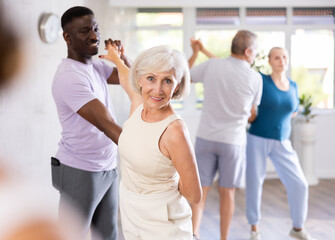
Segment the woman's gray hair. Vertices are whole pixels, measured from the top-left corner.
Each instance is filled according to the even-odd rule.
[[[172,99],[180,99],[187,96],[189,92],[190,86],[190,75],[189,70],[188,63],[184,54],[179,51],[172,48],[166,45],[159,46],[153,47],[142,52],[135,60],[130,70],[130,83],[132,87],[137,93],[142,93],[138,83],[141,76],[150,73],[166,72],[173,71],[174,76],[179,84],[178,90],[173,94]]]

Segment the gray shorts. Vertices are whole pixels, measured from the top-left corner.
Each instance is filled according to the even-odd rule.
[[[234,188],[241,187],[243,184],[245,168],[246,150],[246,145],[237,145],[229,144],[206,140],[201,138],[197,137],[195,147],[195,151],[199,172],[201,182],[202,186],[211,186],[215,175],[218,170],[219,174],[219,186],[227,188]]]

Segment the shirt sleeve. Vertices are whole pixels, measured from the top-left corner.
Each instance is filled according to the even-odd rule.
[[[260,104],[262,95],[263,87],[263,79],[261,75],[262,74],[257,73],[257,77],[258,81],[256,85],[256,90],[255,97],[253,102],[253,106],[258,106]]]
[[[210,61],[211,60],[208,60],[190,69],[191,76],[191,80],[194,82],[204,82],[206,79],[206,71],[208,68]]]
[[[66,71],[68,72],[64,72],[55,79],[53,86],[53,94],[56,99],[60,102],[66,105],[75,112],[76,112],[83,106],[87,103],[97,98],[93,91],[90,83],[88,78],[84,75],[76,72]]]
[[[95,64],[97,64],[98,69],[99,67],[99,72],[103,74],[104,78],[107,82],[107,80],[111,75],[114,69],[115,68],[107,64],[103,61],[100,60],[100,61],[95,62]]]

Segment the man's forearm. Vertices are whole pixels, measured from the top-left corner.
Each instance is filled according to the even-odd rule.
[[[189,68],[192,68],[194,64],[195,60],[196,61],[198,54],[198,52],[194,53],[194,51],[191,57],[190,57],[188,61],[189,65]]]
[[[125,65],[129,68],[132,66],[132,62],[127,56],[123,55],[121,55],[121,59],[124,61]]]
[[[122,131],[122,128],[118,125],[115,123],[114,122],[112,126],[107,128],[103,131],[107,137],[109,137],[117,146],[118,144],[119,137]]]
[[[209,58],[217,58],[217,56],[216,56],[212,53],[206,49],[204,48],[201,50],[203,54],[207,56]]]

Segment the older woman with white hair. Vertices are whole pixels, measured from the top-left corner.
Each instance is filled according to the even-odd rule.
[[[190,78],[188,64],[185,57],[182,53],[167,46],[160,46],[151,48],[141,53],[137,58],[131,68],[130,74],[128,69],[119,57],[118,48],[114,43],[108,45],[108,54],[102,57],[112,61],[118,68],[121,84],[127,93],[131,101],[130,118],[124,123],[122,132],[119,139],[119,149],[121,160],[120,204],[122,226],[125,239],[192,239],[191,209],[187,201],[194,203],[198,203],[202,197],[202,193],[195,156],[186,125],[179,115],[175,111],[171,105],[171,99],[180,99],[188,94],[190,85]]]

